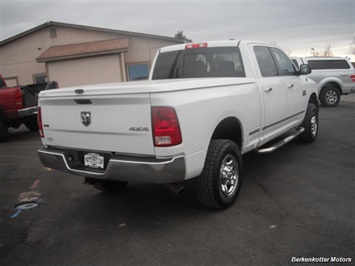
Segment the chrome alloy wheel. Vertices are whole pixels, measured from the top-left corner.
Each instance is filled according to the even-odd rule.
[[[239,176],[239,169],[238,162],[234,155],[230,154],[227,154],[224,158],[221,165],[220,172],[220,182],[221,188],[223,195],[224,195],[229,198],[233,196],[236,190],[238,182]]]
[[[317,116],[314,114],[312,117],[310,123],[311,121],[311,133],[314,138],[317,134],[318,127],[317,120]]]
[[[336,103],[338,98],[337,93],[333,90],[328,90],[330,91],[326,92],[325,97],[325,99],[328,104],[332,104]]]

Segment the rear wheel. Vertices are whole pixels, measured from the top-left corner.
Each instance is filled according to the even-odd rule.
[[[209,208],[220,209],[224,209],[230,207],[235,201],[239,193],[242,181],[242,160],[238,146],[233,141],[227,140],[212,140],[209,146],[204,168],[201,174],[198,178],[197,191],[197,197],[202,205]]]
[[[319,96],[319,99],[323,106],[326,107],[333,107],[337,106],[340,100],[340,92],[338,88],[337,88],[333,85],[327,85],[323,87]]]

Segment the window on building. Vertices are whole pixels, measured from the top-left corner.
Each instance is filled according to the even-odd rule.
[[[132,81],[137,80],[141,80],[148,79],[149,75],[149,70],[148,63],[144,63],[140,64],[134,64],[128,65],[128,72],[129,80]]]
[[[35,74],[37,75],[33,75],[33,79],[35,84],[45,83],[48,82],[47,75],[45,74]]]
[[[57,36],[57,30],[55,28],[51,28],[53,29],[50,29],[50,38],[56,38]]]

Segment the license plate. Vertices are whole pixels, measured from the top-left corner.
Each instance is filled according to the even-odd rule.
[[[104,169],[104,157],[98,154],[94,153],[88,153],[84,155],[84,165],[91,168],[100,169]]]

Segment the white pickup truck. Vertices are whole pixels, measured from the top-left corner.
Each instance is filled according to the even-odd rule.
[[[171,188],[179,188],[182,181],[197,177],[197,196],[202,205],[210,208],[223,209],[232,205],[236,199],[240,189],[243,175],[242,155],[253,150],[262,153],[271,152],[297,136],[305,142],[315,142],[318,132],[318,104],[316,84],[305,76],[311,72],[309,65],[301,65],[298,71],[287,56],[273,44],[258,42],[230,40],[176,45],[162,48],[158,51],[148,80],[135,82],[77,87],[41,92],[39,98],[38,122],[43,146],[37,151],[44,166],[85,177],[86,182],[101,190],[116,191],[122,190],[129,182],[139,182],[169,184]]]

